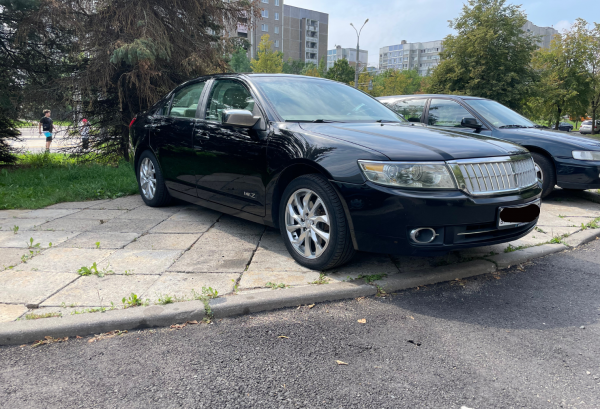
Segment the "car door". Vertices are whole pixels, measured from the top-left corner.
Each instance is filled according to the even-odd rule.
[[[385,103],[386,106],[391,109],[396,113],[401,115],[408,121],[416,125],[422,125],[423,116],[428,99],[426,98],[419,98],[417,99],[401,99]]]
[[[429,126],[444,129],[472,133],[476,133],[482,135],[491,135],[491,131],[486,128],[477,117],[456,101],[448,99],[432,98],[427,111],[427,116],[424,122]],[[463,119],[470,118],[475,119],[482,128],[478,130],[473,128],[466,127],[461,125]]]
[[[205,85],[205,80],[186,85],[175,91],[171,100],[161,111],[157,112],[150,127],[150,145],[156,154],[168,188],[189,195],[196,196],[195,163],[196,157],[192,142],[199,101]]]
[[[203,120],[198,123],[195,131],[193,144],[196,151],[196,184],[198,197],[204,199],[260,216],[265,215],[265,182],[267,178],[267,164],[266,157],[267,139],[261,129],[265,129],[265,122],[251,92],[242,82],[234,79],[225,78],[213,80],[207,102]],[[223,111],[228,109],[238,109],[251,111],[255,116],[261,116],[261,120],[252,129],[224,124],[222,120]]]

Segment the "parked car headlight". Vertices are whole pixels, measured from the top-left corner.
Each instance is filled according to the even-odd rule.
[[[574,160],[575,159],[587,161],[600,161],[600,151],[574,151],[572,152]]]
[[[413,188],[440,189],[457,189],[454,180],[446,164],[444,163],[419,163],[397,162],[379,162],[359,161],[360,167],[369,181],[387,186]]]

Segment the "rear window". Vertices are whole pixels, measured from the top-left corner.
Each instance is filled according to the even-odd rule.
[[[582,125],[591,125],[592,123],[592,121],[591,120],[587,120],[583,122]]]

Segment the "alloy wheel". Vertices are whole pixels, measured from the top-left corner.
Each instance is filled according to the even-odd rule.
[[[544,176],[542,168],[536,163],[534,161],[536,175],[539,180],[543,183],[544,179]]]
[[[142,193],[146,199],[151,200],[154,198],[156,191],[156,181],[155,168],[153,163],[151,159],[146,157],[142,161],[140,165],[140,184]]]
[[[286,228],[288,237],[295,251],[305,258],[310,259],[315,259],[322,255],[327,248],[330,240],[330,220],[328,212],[324,202],[315,192],[309,189],[299,189],[291,195],[286,206],[285,217]]]

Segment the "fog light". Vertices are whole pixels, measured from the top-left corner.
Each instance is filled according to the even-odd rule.
[[[427,244],[433,242],[438,235],[433,228],[419,228],[411,231],[410,234],[410,238],[415,242],[421,244]]]

